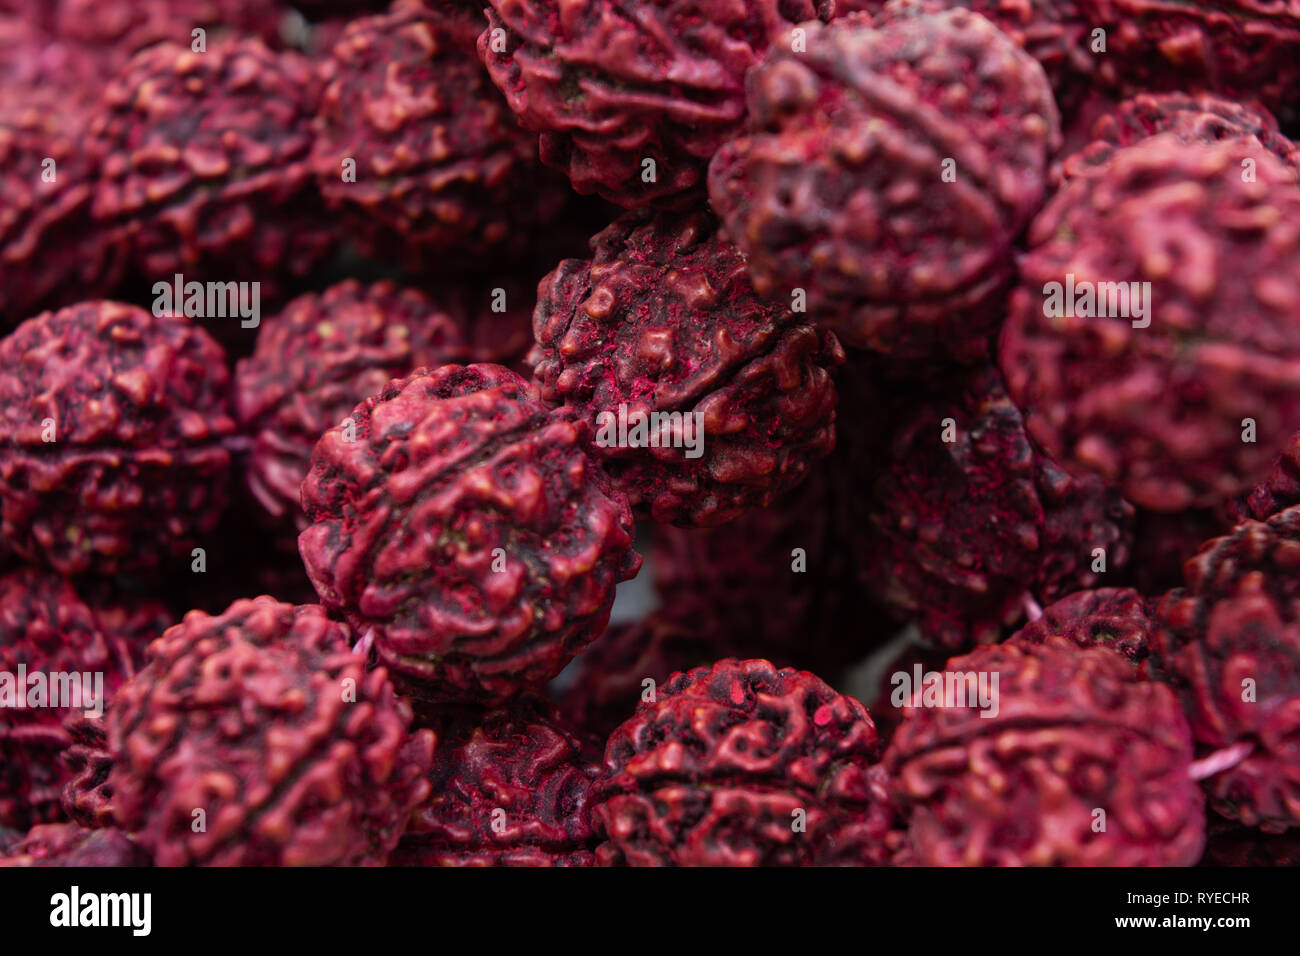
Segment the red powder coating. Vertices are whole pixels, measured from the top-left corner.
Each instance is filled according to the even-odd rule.
[[[325,88],[316,125],[317,137],[310,163],[328,205],[346,215],[363,247],[379,256],[418,262],[452,254],[472,256],[519,246],[537,226],[550,220],[564,205],[563,181],[543,172],[537,160],[535,138],[519,127],[500,93],[493,87],[475,52],[476,39],[485,24],[482,15],[423,0],[400,0],[385,14],[355,20],[348,26],[321,67]],[[343,162],[355,160],[355,177],[345,178]]]
[[[1186,587],[1166,594],[1159,604],[1159,626],[1152,639],[1153,673],[1178,689],[1198,743],[1217,752],[1241,744],[1248,752],[1244,759],[1205,781],[1213,810],[1247,825],[1277,830],[1300,825],[1300,762],[1295,743],[1300,730],[1300,596],[1296,583],[1300,558],[1300,508],[1289,508],[1263,522],[1245,521],[1230,533],[1208,542],[1186,567]]]
[[[596,193],[628,209],[651,205],[679,207],[699,200],[705,166],[718,147],[742,128],[745,112],[744,76],[770,45],[790,45],[794,23],[831,17],[836,4],[811,0],[607,0],[578,4],[552,0],[489,0],[488,27],[479,39],[479,54],[523,126],[539,134],[542,161],[566,173],[579,193]]]
[[[245,279],[266,284],[277,278],[302,276],[331,252],[337,239],[311,200],[308,158],[314,138],[312,120],[319,90],[307,61],[291,53],[274,53],[258,40],[214,41],[203,54],[168,42],[153,46],[134,57],[109,84],[87,132],[90,148],[104,151],[92,210],[98,221],[124,228],[138,269],[151,280],[171,281],[178,271],[190,280],[211,276],[223,281]]]
[[[1199,859],[1204,842],[1204,798],[1191,776],[1192,735],[1174,694],[1165,686],[1138,681],[1129,660],[1105,647],[1081,649],[1055,642],[1037,646],[995,645],[949,661],[948,671],[998,676],[996,717],[985,718],[977,706],[911,707],[893,738],[884,761],[894,780],[894,797],[910,821],[911,847],[920,865],[1060,865],[1093,866],[1191,865]]]
[[[1287,111],[1287,122],[1295,121],[1296,94],[1300,91],[1300,8],[1291,0],[1105,0],[1076,0],[1081,14],[1089,23],[1106,31],[1106,53],[1100,54],[1125,86],[1142,90],[1207,90],[1240,98],[1258,99],[1271,109]]]
[[[1020,413],[1007,396],[996,369],[986,366],[967,374],[927,399],[903,404],[892,441],[872,492],[870,517],[859,544],[869,587],[900,616],[917,618],[924,638],[952,649],[999,639],[1004,627],[1022,621],[1027,596],[1045,602],[1066,593],[1103,582],[1094,549],[1103,549],[1106,572],[1124,567],[1132,538],[1132,507],[1095,477],[1073,478],[1032,445]]]
[[[1155,626],[1154,602],[1130,588],[1099,588],[1076,592],[1044,608],[1042,617],[1027,624],[1008,639],[1007,643],[1023,646],[1060,641],[1082,648],[1099,645],[1115,650],[1135,664],[1146,658],[1151,634]]]
[[[591,423],[606,470],[632,503],[655,520],[687,526],[720,524],[750,507],[767,505],[778,493],[801,482],[814,462],[834,448],[835,389],[830,372],[843,358],[837,340],[801,323],[785,306],[762,301],[753,293],[741,254],[717,232],[716,221],[704,214],[682,216],[630,213],[594,238],[592,260],[565,260],[541,283],[534,324],[537,340],[535,375],[544,400],[566,404]],[[634,415],[649,423],[660,411],[694,416],[638,439],[631,437]],[[703,445],[699,457],[689,457],[691,435]],[[621,443],[619,422],[627,420],[629,441]]]
[[[289,8],[279,0],[115,0],[111,4],[99,0],[40,0],[52,10],[47,14],[51,28],[60,39],[73,44],[95,60],[104,77],[109,78],[121,70],[133,55],[160,42],[189,46],[195,42],[193,31],[203,28],[205,43],[223,37],[259,37],[272,46],[278,41],[280,25]]]
[[[87,604],[67,580],[29,567],[0,576],[0,670],[13,700],[0,691],[0,826],[20,828],[61,819],[60,792],[71,776],[58,757],[73,740],[64,724],[94,709],[95,702],[85,695],[80,706],[52,706],[65,688],[81,687],[83,695],[94,694],[99,679],[106,699],[134,672],[146,642],[162,631],[153,629],[168,615],[158,612],[156,602],[143,602],[134,608]],[[155,624],[138,630],[130,622],[152,614]],[[31,697],[34,686],[46,687],[42,700]],[[77,684],[70,684],[59,675],[78,675]],[[18,682],[19,669],[25,669],[27,683]],[[102,727],[102,717],[87,721]],[[98,701],[101,714],[108,701]]]
[[[0,344],[0,526],[8,546],[22,558],[68,574],[153,568],[191,550],[198,536],[215,528],[225,503],[232,457],[221,443],[236,430],[228,411],[229,378],[222,349],[205,333],[184,319],[154,316],[141,309],[110,302],[88,302],[28,320]]]
[[[239,362],[236,372],[235,406],[241,429],[254,438],[247,474],[250,491],[271,516],[304,522],[300,504],[300,488],[308,470],[311,454],[321,435],[346,417],[360,400],[378,392],[392,379],[401,377],[424,365],[440,366],[466,357],[464,320],[439,308],[424,294],[386,282],[364,285],[350,279],[319,294],[309,294],[294,300],[278,315],[261,323],[254,355]]]
[[[492,711],[441,709],[421,716],[423,724],[436,731],[439,749],[428,777],[432,795],[413,812],[409,829],[391,858],[390,865],[453,866],[581,866],[594,864],[590,803],[597,768],[584,760],[582,743],[549,705],[528,696]]]
[[[728,659],[674,676],[609,738],[594,811],[605,840],[597,852],[601,864],[731,866],[881,863],[888,856],[887,839],[892,818],[884,799],[884,778],[878,765],[876,729],[862,704],[838,694],[814,675],[788,668],[778,670],[766,661]]]
[[[354,409],[355,441],[343,425],[329,430],[318,444],[301,495],[310,525],[298,539],[304,563],[325,605],[344,614],[361,634],[373,634],[375,655],[411,694],[433,701],[499,701],[552,678],[605,628],[617,582],[635,575],[641,560],[631,548],[632,518],[626,499],[611,487],[591,456],[589,429],[569,410],[549,410],[524,380],[500,366],[472,365],[421,371],[392,383]]]
[[[329,620],[319,606],[292,606],[265,597],[238,601],[219,617],[193,611],[149,647],[146,667],[117,693],[108,713],[108,749],[114,764],[108,779],[114,821],[151,852],[157,865],[382,865],[404,831],[410,811],[428,795],[434,737],[429,731],[408,732],[412,717],[409,705],[396,696],[383,668],[367,672],[364,658],[350,650],[353,636],[346,627]]]
[[[909,359],[950,356],[969,363],[987,355],[989,337],[1002,317],[1002,294],[1013,278],[1012,242],[1042,202],[1049,156],[1059,143],[1059,119],[1043,69],[984,18],[961,9],[941,14],[900,16],[873,30],[867,17],[849,17],[826,26],[809,25],[806,53],[775,47],[748,78],[749,132],[720,148],[709,169],[710,200],[743,252],[759,293],[782,300],[803,289],[810,315],[836,331],[846,344]]]
[[[107,294],[122,277],[126,256],[112,227],[97,228],[91,223],[91,207],[98,168],[104,157],[102,151],[84,140],[84,130],[92,114],[98,83],[78,49],[55,40],[24,22],[0,17],[0,321],[6,329],[46,308]]]
[[[1240,103],[1207,93],[1145,93],[1123,102],[1095,120],[1090,130],[1091,143],[1063,161],[1060,176],[1064,179],[1087,173],[1105,165],[1119,149],[1134,145],[1151,136],[1171,132],[1182,142],[1209,145],[1228,140],[1242,139],[1258,150],[1271,152],[1293,171],[1300,169],[1300,149],[1279,131],[1277,120],[1263,107]]]
[[[107,731],[104,720],[83,717],[68,720],[65,726],[69,739],[59,757],[67,771],[68,777],[60,796],[60,805],[65,815],[80,826],[88,828],[110,828],[114,826],[113,817],[112,786],[107,782],[113,766],[107,743]]]
[[[1067,184],[1036,220],[1028,235],[1029,249],[999,348],[1008,391],[1024,411],[1030,437],[1064,465],[1080,473],[1098,473],[1137,505],[1167,513],[1216,505],[1258,482],[1300,417],[1300,234],[1292,225],[1300,214],[1300,194],[1291,171],[1271,154],[1240,140],[1199,147],[1165,133],[1118,152],[1104,166]],[[1150,283],[1144,319],[1107,292],[1102,316],[1090,316],[1079,289],[1101,289],[1100,283]],[[1060,284],[1062,301],[1054,304],[1047,294],[1049,282]],[[1245,441],[1247,418],[1254,423],[1254,441]],[[1065,302],[1073,275],[1077,301]],[[1248,182],[1243,160],[1255,174]]]

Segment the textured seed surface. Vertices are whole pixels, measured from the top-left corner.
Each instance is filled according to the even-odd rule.
[[[1060,173],[1064,179],[1086,173],[1106,164],[1118,149],[1134,145],[1148,137],[1162,133],[1173,133],[1181,142],[1210,145],[1227,140],[1245,140],[1254,148],[1271,152],[1295,173],[1300,167],[1300,152],[1294,143],[1280,132],[1276,118],[1262,107],[1247,105],[1206,93],[1144,93],[1123,102],[1097,119],[1090,129],[1092,141],[1078,152],[1066,155]]]
[[[780,304],[762,301],[754,294],[741,254],[718,233],[716,221],[704,213],[684,216],[629,213],[594,238],[592,260],[565,260],[541,283],[535,317],[535,377],[544,400],[564,404],[591,423],[604,467],[633,504],[656,521],[688,526],[721,524],[750,507],[768,505],[779,492],[799,484],[816,460],[834,448],[835,392],[831,372],[844,358],[835,336],[815,331]],[[665,413],[677,417],[658,426],[652,416]],[[642,420],[643,438],[633,438],[637,418]]]
[[[612,489],[593,459],[587,426],[569,411],[548,409],[524,380],[500,366],[473,365],[424,370],[392,383],[353,410],[354,441],[344,426],[333,427],[318,443],[301,495],[310,525],[298,539],[304,562],[325,606],[346,616],[361,635],[373,632],[375,653],[407,691],[432,701],[498,701],[552,678],[606,626],[616,583],[635,575],[641,560],[631,547],[632,519],[626,498]]]
[[[194,611],[149,647],[145,668],[116,694],[108,714],[108,748],[113,764],[109,777],[114,821],[151,853],[157,866],[383,865],[406,826],[408,814],[430,791],[424,776],[431,763],[435,737],[428,731],[410,732],[411,705],[397,697],[383,668],[367,671],[365,659],[351,650],[353,636],[346,627],[328,619],[319,605],[292,606],[264,597],[239,601],[217,617]]]
[[[1027,595],[1044,602],[1104,580],[1097,568],[1118,569],[1125,565],[1132,538],[1132,507],[1094,476],[1073,477],[1033,445],[1020,412],[1008,397],[996,369],[984,365],[921,401],[903,403],[892,440],[872,492],[870,517],[858,541],[869,585],[881,600],[901,616],[918,619],[923,636],[952,649],[999,639],[1003,627],[1021,621]]]
[[[0,826],[17,828],[64,819],[60,809],[61,791],[72,775],[59,755],[74,742],[64,722],[82,720],[100,734],[107,700],[136,670],[146,645],[170,623],[169,614],[156,601],[134,601],[113,605],[103,604],[87,593],[84,599],[67,580],[53,574],[28,568],[0,575],[0,674],[6,675],[0,683]],[[42,677],[44,690],[39,698],[32,696],[38,685],[18,681],[19,673]],[[63,687],[82,689],[80,702],[63,697]],[[98,701],[97,718],[84,718],[85,713],[97,710],[93,695],[101,688],[106,699]],[[57,675],[77,675],[77,684],[70,684]]]
[[[316,122],[317,136],[310,163],[326,203],[346,216],[367,249],[383,258],[412,257],[417,248],[438,256],[503,250],[562,209],[565,193],[538,163],[535,137],[520,127],[478,60],[475,44],[485,22],[481,12],[423,0],[402,0],[386,13],[351,21],[320,68],[325,85]],[[355,176],[345,176],[344,163],[355,163]]]
[[[413,811],[410,826],[389,862],[395,866],[588,866],[594,864],[594,834],[589,811],[597,766],[588,760],[583,743],[547,703],[526,696],[489,712],[443,708],[421,714],[421,724],[435,730],[439,747],[429,776],[430,796]]]
[[[1193,754],[1191,733],[1174,694],[1164,685],[1138,681],[1130,662],[1109,648],[1078,649],[1050,643],[1037,646],[995,645],[949,661],[947,672],[998,679],[996,716],[986,718],[974,701],[947,701],[948,706],[910,707],[884,758],[892,777],[895,798],[909,817],[912,850],[921,865],[961,865],[1188,866],[1198,861],[1204,842],[1204,796],[1189,774]]]
[[[862,704],[839,694],[809,672],[775,668],[767,661],[728,659],[674,676],[609,738],[594,810],[605,841],[597,852],[601,864],[645,866],[680,865],[731,866],[881,863],[892,818],[885,804],[883,778],[877,765],[876,729]],[[792,825],[799,817],[807,827]]]
[[[1024,410],[1030,436],[1064,465],[1079,473],[1092,472],[1117,485],[1133,504],[1164,512],[1217,505],[1255,485],[1300,419],[1300,298],[1296,267],[1300,259],[1300,191],[1291,172],[1272,154],[1239,140],[1198,147],[1167,132],[1120,151],[1096,172],[1070,181],[1035,220],[1028,234],[1029,250],[1001,339],[1000,359],[1010,397]],[[1148,311],[1141,317],[1117,295],[1135,283]],[[1085,283],[1107,302],[1091,316],[1080,292]],[[1060,303],[1046,295],[1049,282],[1061,284]],[[1071,280],[1076,288],[1075,302],[1064,302]]]
[[[1132,588],[1099,588],[1080,591],[1061,599],[1046,607],[1041,618],[1025,625],[1008,640],[1008,644],[1035,645],[1058,641],[1084,648],[1098,645],[1111,648],[1136,664],[1148,656],[1150,638],[1155,625],[1153,602]]]
[[[319,91],[308,61],[295,54],[273,52],[258,40],[216,39],[202,54],[169,42],[151,46],[129,61],[107,86],[86,134],[92,148],[104,151],[92,208],[97,222],[124,228],[137,268],[151,279],[171,280],[174,274],[267,282],[279,276],[301,277],[328,255],[337,241],[310,195],[309,155],[314,138],[312,119]]]
[[[23,558],[66,574],[152,568],[191,549],[197,537],[216,528],[227,496],[232,456],[221,443],[236,431],[229,410],[229,378],[223,351],[206,333],[180,318],[156,317],[144,310],[112,302],[88,302],[30,319],[0,343],[0,522],[6,545]]]
[[[1285,111],[1288,123],[1296,120],[1295,95],[1300,88],[1300,10],[1292,0],[1181,0],[1173,4],[1161,0],[1077,0],[1080,12],[1089,23],[1106,34],[1108,68],[1122,86],[1144,90],[1206,90],[1245,99],[1259,100],[1271,109]]]
[[[1295,571],[1300,560],[1300,508],[1289,508],[1263,522],[1245,521],[1228,534],[1208,542],[1185,569],[1186,587],[1166,593],[1158,607],[1159,624],[1152,641],[1154,673],[1178,689],[1198,743],[1215,751],[1239,745],[1248,751],[1244,759],[1205,781],[1212,808],[1225,817],[1274,831],[1300,825],[1300,764],[1294,743],[1300,730],[1300,594]]]
[[[489,0],[488,27],[479,39],[479,51],[495,83],[524,127],[538,134],[542,161],[566,173],[579,193],[596,193],[628,209],[649,205],[678,206],[699,201],[706,163],[720,145],[741,129],[745,114],[745,73],[771,44],[788,43],[793,24],[829,16],[832,4],[810,0],[618,0],[576,4],[554,0]]]
[[[1042,67],[985,19],[966,10],[885,20],[877,30],[865,16],[808,26],[806,53],[776,46],[747,79],[750,114],[748,133],[723,146],[711,162],[708,186],[712,203],[743,252],[760,294],[783,299],[803,289],[810,315],[838,332],[846,344],[905,358],[949,356],[971,363],[986,355],[1013,272],[1012,242],[1043,200],[1049,154],[1059,143],[1059,117]]]
[[[379,391],[392,379],[406,376],[422,365],[439,366],[461,360],[467,354],[463,319],[439,308],[424,294],[383,281],[368,286],[350,279],[318,294],[309,294],[293,301],[278,315],[262,322],[253,356],[240,361],[236,370],[235,407],[241,429],[253,436],[254,448],[246,474],[251,492],[270,515],[303,521],[299,489],[308,471],[312,452],[320,435],[346,418],[358,402]]]

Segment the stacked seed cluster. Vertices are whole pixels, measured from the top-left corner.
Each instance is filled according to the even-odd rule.
[[[1300,169],[1300,12],[1250,3],[942,0],[497,0],[293,3],[237,0],[0,0],[0,865],[1176,865],[1293,862],[1300,819]],[[641,573],[654,599],[627,615],[615,591]]]

